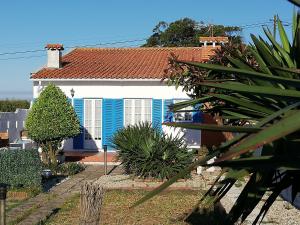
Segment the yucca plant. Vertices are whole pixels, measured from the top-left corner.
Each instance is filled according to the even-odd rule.
[[[291,199],[294,200],[300,191],[300,154],[299,150],[300,144],[300,28],[300,15],[295,13],[293,23],[293,41],[289,41],[283,26],[278,17],[277,23],[280,36],[280,42],[278,42],[268,29],[263,28],[268,40],[251,35],[253,42],[248,48],[251,53],[251,61],[238,51],[232,52],[226,56],[229,62],[228,66],[205,63],[196,63],[177,61],[177,68],[180,72],[177,77],[172,77],[170,83],[181,85],[186,81],[190,82],[184,87],[194,99],[174,105],[173,110],[177,111],[187,106],[202,103],[208,107],[201,108],[204,112],[219,116],[223,121],[223,125],[219,126],[207,124],[170,123],[165,125],[185,128],[218,131],[225,131],[239,133],[235,137],[210,150],[209,154],[183,170],[176,176],[169,180],[136,203],[137,205],[152,197],[166,188],[182,176],[199,166],[222,166],[222,171],[215,183],[198,203],[217,203],[241,177],[247,177],[247,181],[234,205],[224,220],[224,224],[233,224],[239,220],[244,221],[262,199],[266,192],[270,193],[253,223],[255,224],[263,219],[270,207],[283,190],[291,186]],[[214,157],[218,157],[212,165],[206,163]],[[292,1],[299,4],[300,1]],[[193,77],[193,83],[189,78]]]
[[[169,136],[162,133],[159,129],[152,127],[152,123],[145,122],[123,128],[116,133],[113,138],[113,144],[115,149],[117,149],[117,158],[121,161],[126,173],[135,176],[143,178],[154,178],[162,180],[170,178],[179,173],[184,168],[192,163],[193,153],[189,152],[183,138],[178,136]],[[189,172],[184,177],[190,177]]]

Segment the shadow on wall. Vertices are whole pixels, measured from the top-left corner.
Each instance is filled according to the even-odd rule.
[[[68,139],[63,142],[63,149],[67,151],[70,150],[77,150],[75,149],[82,150],[82,149],[98,151],[99,148],[92,135],[86,128],[82,127],[81,126],[82,133],[77,136],[73,138]],[[75,143],[74,140],[74,139],[76,139]],[[101,141],[101,139],[98,140]]]
[[[186,143],[189,147],[200,147],[201,145],[201,132],[200,130],[196,130],[179,128],[172,127],[163,125],[163,132],[169,135],[175,136],[177,135],[181,137],[183,136],[184,139]]]

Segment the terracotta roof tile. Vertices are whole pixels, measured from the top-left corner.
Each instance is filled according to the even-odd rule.
[[[78,48],[74,50],[62,57],[62,68],[55,69],[51,68],[44,68],[35,73],[30,77],[33,79],[161,79],[164,75],[164,71],[168,66],[168,59],[171,53],[173,53],[178,56],[180,60],[201,62],[207,60],[213,53],[212,48],[208,47],[183,47],[181,48]]]
[[[61,44],[47,44],[45,47],[45,48],[50,49],[55,49],[64,50],[63,45]]]

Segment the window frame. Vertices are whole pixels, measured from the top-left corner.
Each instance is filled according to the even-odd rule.
[[[174,112],[173,115],[173,122],[178,122],[178,123],[182,122],[191,123],[193,122],[193,111],[189,112]],[[178,113],[182,114],[185,113],[183,114],[189,113],[190,119],[188,120],[178,120],[176,119],[176,115],[180,114]],[[189,100],[191,99],[173,99],[173,104],[174,104],[185,101]],[[192,106],[187,106],[189,107],[186,107],[180,110],[194,110]],[[186,118],[185,114],[183,117],[184,118]],[[190,107],[191,107],[191,109],[187,109]]]
[[[153,111],[152,113],[153,106],[153,102],[151,98],[124,98],[124,108],[123,119],[124,117],[123,125],[124,127],[131,126],[138,124],[140,122],[147,122],[152,123],[153,118]],[[141,118],[139,122],[137,122],[135,121],[136,119],[135,114],[136,116],[136,100],[141,100],[141,114],[140,112]],[[126,101],[129,100],[131,101],[131,116],[130,123],[127,124],[126,117],[126,108],[128,108],[126,105]],[[150,114],[146,113],[146,101],[147,99],[150,103],[150,111],[149,109]],[[147,115],[148,116],[150,120],[145,120],[147,119]],[[133,121],[135,122],[133,123],[132,123]]]

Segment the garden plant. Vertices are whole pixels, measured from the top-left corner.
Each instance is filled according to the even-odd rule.
[[[56,155],[62,141],[68,138],[72,138],[80,133],[80,124],[75,112],[71,104],[68,100],[64,93],[57,87],[53,84],[49,84],[41,93],[39,97],[35,100],[29,113],[26,122],[26,128],[28,131],[29,137],[40,145],[42,149],[43,153],[43,163],[50,164],[56,166],[57,162]]]
[[[242,54],[240,50],[225,47],[227,64],[197,63],[187,62],[175,60],[169,82],[176,85],[184,85],[185,90],[189,92],[194,99],[173,105],[173,110],[177,111],[188,106],[203,103],[202,111],[219,118],[223,124],[218,126],[209,124],[170,123],[165,125],[176,127],[224,132],[234,132],[238,134],[229,140],[209,149],[209,153],[205,156],[184,169],[178,174],[134,204],[138,205],[160,192],[180,178],[193,170],[198,166],[220,166],[222,170],[215,183],[199,201],[195,208],[202,204],[214,204],[220,201],[238,180],[245,178],[246,182],[235,203],[224,220],[224,224],[233,224],[238,221],[244,221],[262,199],[264,195],[266,198],[253,224],[261,222],[271,206],[284,189],[291,187],[290,197],[293,203],[300,191],[299,181],[300,177],[300,155],[299,151],[300,129],[300,21],[300,15],[295,13],[293,21],[292,40],[290,41],[279,18],[277,18],[277,27],[279,31],[280,41],[278,41],[268,29],[263,27],[267,40],[251,35],[253,43],[246,47],[247,54]],[[208,161],[216,156],[214,163],[208,165]],[[290,0],[299,6],[300,1]]]
[[[113,140],[114,148],[118,150],[118,159],[121,161],[126,173],[143,178],[147,178],[168,179],[177,174],[184,168],[192,163],[192,153],[187,151],[187,147],[182,137],[175,136],[175,137],[164,135],[159,129],[152,127],[152,123],[140,123],[136,125],[129,126],[120,130],[114,135]],[[189,173],[188,173],[183,177],[189,177]]]

